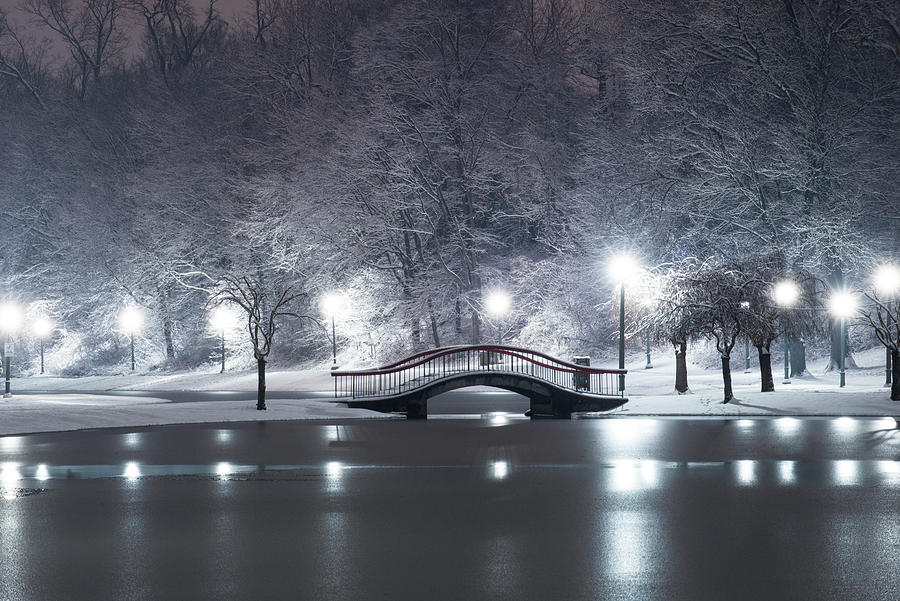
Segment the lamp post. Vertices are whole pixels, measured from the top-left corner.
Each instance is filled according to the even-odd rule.
[[[619,286],[619,338],[618,343],[619,369],[624,370],[625,364],[625,283],[633,276],[637,269],[637,265],[634,259],[629,255],[621,254],[613,257],[608,264],[608,273],[611,280]],[[624,374],[619,374],[619,391],[624,393],[625,387],[625,378]]]
[[[53,331],[54,325],[52,321],[47,316],[41,316],[36,319],[34,323],[34,333],[39,337],[40,353],[40,374],[43,375],[45,371],[44,352],[44,342],[46,337]]]
[[[320,301],[320,307],[323,313],[331,318],[332,332],[331,336],[333,355],[333,361],[332,370],[338,369],[338,365],[336,359],[336,328],[335,323],[337,314],[342,314],[347,311],[348,303],[346,296],[336,292],[330,292],[323,295]]]
[[[129,332],[130,337],[131,365],[131,371],[135,371],[135,332],[140,329],[143,319],[140,309],[133,305],[129,305],[122,310],[119,316],[120,325],[125,331]]]
[[[226,356],[225,337],[226,329],[231,329],[236,321],[236,317],[231,309],[225,305],[219,305],[213,311],[210,316],[210,323],[212,327],[220,336],[220,350],[221,366],[220,373],[224,373]]]
[[[878,294],[885,298],[885,303],[888,307],[887,316],[887,327],[890,329],[893,319],[890,305],[900,290],[900,268],[894,265],[887,264],[879,267],[874,274],[874,286]],[[885,352],[885,386],[890,388],[892,381],[892,360],[890,348],[886,347]]]
[[[11,357],[14,352],[13,343],[11,340],[12,335],[16,333],[21,326],[23,317],[21,308],[15,302],[8,302],[0,306],[0,325],[5,335],[5,340],[3,356],[4,358],[4,367],[5,385],[3,397],[8,398],[12,397],[11,390],[11,375],[10,371],[11,363]]]
[[[497,319],[498,345],[502,345],[502,318],[507,315],[511,307],[512,301],[510,295],[503,290],[493,290],[486,298],[484,305],[488,314]]]
[[[773,297],[777,305],[786,308],[793,306],[796,302],[800,295],[800,291],[796,283],[791,280],[783,280],[775,284],[773,291]],[[785,331],[784,342],[784,375],[783,384],[790,384],[789,359],[790,339],[789,334]]]
[[[852,294],[846,291],[837,291],[831,294],[829,301],[829,310],[832,315],[840,319],[840,387],[845,387],[845,371],[846,341],[847,335],[846,320],[856,309],[856,299]]]

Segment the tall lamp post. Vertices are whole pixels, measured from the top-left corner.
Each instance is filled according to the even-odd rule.
[[[894,265],[887,264],[879,267],[874,274],[874,286],[877,293],[885,299],[885,303],[888,307],[887,318],[888,322],[887,325],[889,329],[892,324],[892,314],[890,310],[891,301],[900,302],[897,297],[900,292],[900,268]],[[886,347],[885,364],[885,386],[890,388],[892,381],[892,361],[890,348]]]
[[[23,318],[22,309],[15,302],[8,302],[0,306],[0,329],[2,329],[5,335],[4,352],[4,367],[5,385],[3,397],[8,398],[12,397],[11,390],[11,376],[10,372],[11,362],[11,357],[14,352],[13,345],[11,338],[21,327]]]
[[[484,305],[486,310],[489,315],[497,319],[498,345],[502,345],[502,320],[509,312],[512,304],[512,300],[509,294],[502,290],[495,290],[486,297]]]
[[[332,331],[331,336],[333,355],[333,361],[332,370],[338,369],[338,365],[336,359],[336,328],[335,323],[337,315],[343,315],[348,309],[348,301],[345,295],[335,292],[330,292],[323,295],[320,301],[320,307],[324,315],[331,318]]]
[[[224,305],[220,305],[215,308],[210,316],[210,323],[212,327],[220,336],[220,350],[221,366],[220,373],[224,373],[226,356],[225,337],[226,330],[231,329],[234,325],[237,319],[233,311],[228,307]]]
[[[791,280],[783,280],[775,284],[773,291],[773,297],[777,305],[786,308],[792,307],[796,302],[800,295],[800,290],[796,283]],[[789,334],[785,331],[784,338],[784,375],[783,384],[790,384],[789,359],[790,339]]]
[[[143,321],[143,317],[141,311],[135,306],[131,305],[124,308],[121,312],[119,316],[120,325],[125,331],[129,332],[130,337],[131,357],[131,371],[135,371],[135,334],[140,328]]]
[[[39,316],[34,323],[34,331],[39,339],[40,351],[40,375],[45,373],[44,348],[44,342],[46,337],[50,335],[54,328],[53,322],[47,316]]]
[[[845,367],[847,330],[846,319],[853,314],[856,309],[856,299],[852,294],[846,291],[837,291],[831,294],[829,301],[829,312],[835,317],[840,318],[840,387],[845,387]]]
[[[619,369],[624,371],[625,365],[625,282],[632,278],[637,270],[637,262],[629,255],[621,254],[613,257],[608,264],[608,274],[610,278],[619,288],[619,338],[618,343]],[[619,375],[619,391],[624,393],[625,387],[625,373]]]

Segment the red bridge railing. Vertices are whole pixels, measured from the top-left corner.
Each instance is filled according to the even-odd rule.
[[[566,362],[537,351],[498,345],[477,345],[448,347],[429,350],[377,369],[356,371],[333,371],[335,398],[366,398],[396,396],[422,388],[440,379],[472,373],[519,374],[547,382],[557,387],[581,393],[609,396],[624,396],[618,385],[618,377],[627,370],[594,368]]]

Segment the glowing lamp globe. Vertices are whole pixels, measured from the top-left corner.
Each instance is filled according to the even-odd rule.
[[[232,308],[224,305],[219,305],[214,309],[210,315],[210,325],[217,331],[227,330],[234,327],[238,320],[238,316]]]
[[[143,317],[141,312],[137,307],[129,306],[122,310],[119,316],[119,322],[121,327],[128,332],[135,332],[141,328],[143,321]]]
[[[349,310],[349,302],[346,296],[337,292],[329,292],[322,296],[319,303],[322,313],[329,317],[338,317],[345,313]]]
[[[632,256],[625,254],[620,254],[611,258],[607,266],[607,272],[610,279],[614,282],[618,284],[624,283],[633,278],[638,269],[638,264]]]
[[[47,316],[40,316],[35,321],[33,325],[34,334],[39,338],[45,338],[50,335],[54,328],[54,324]]]
[[[788,307],[796,303],[800,295],[800,290],[796,283],[790,280],[784,280],[777,283],[773,290],[773,297],[775,301],[779,306]]]
[[[501,290],[497,290],[490,293],[485,300],[485,309],[489,315],[499,318],[505,316],[509,311],[511,307],[511,298],[509,294]]]
[[[830,313],[834,316],[844,318],[851,316],[855,312],[857,308],[856,298],[851,293],[844,291],[833,292],[829,300],[828,307]]]
[[[8,302],[0,306],[0,330],[8,334],[16,333],[21,328],[23,320],[23,313],[21,307],[17,304],[13,302]]]
[[[886,296],[891,296],[900,293],[900,268],[894,265],[886,264],[877,268],[873,278],[876,291],[880,294]]]

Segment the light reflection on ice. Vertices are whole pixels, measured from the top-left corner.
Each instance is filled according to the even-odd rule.
[[[834,463],[834,483],[841,486],[849,486],[857,484],[858,480],[858,462],[850,460],[839,460]]]
[[[900,461],[885,460],[877,461],[878,470],[882,476],[885,483],[894,486],[900,485]]]
[[[611,420],[601,420],[597,422],[600,426],[604,428],[604,432],[614,444],[625,445],[629,445],[645,441],[654,438],[661,426],[659,420],[647,419],[615,419]]]
[[[139,445],[141,438],[141,433],[131,432],[124,435],[124,444],[129,447],[135,447]]]
[[[219,462],[216,467],[216,474],[220,477],[225,477],[235,472],[234,471],[230,463],[226,462]]]
[[[10,462],[4,462],[0,468],[0,494],[2,494],[3,498],[9,500],[15,498],[15,489],[16,485],[21,478],[21,475],[18,468],[19,464]]]
[[[46,464],[40,464],[36,469],[35,474],[35,478],[40,481],[44,481],[49,480],[50,476],[48,468]]]
[[[509,423],[509,418],[504,413],[496,412],[489,415],[489,424],[498,426],[505,425]]]
[[[122,476],[129,480],[134,481],[141,477],[141,473],[139,465],[137,462],[128,462],[126,465]]]
[[[789,485],[794,483],[796,479],[795,472],[795,461],[778,461],[778,473],[779,483],[783,485]]]
[[[610,478],[609,483],[610,489],[615,492],[629,492],[656,488],[659,483],[659,467],[658,462],[651,460],[621,460],[613,462],[613,466],[609,473]]]
[[[232,437],[232,431],[228,429],[216,429],[216,442],[225,444],[230,442]]]
[[[756,424],[756,420],[750,419],[738,419],[737,422],[737,426],[742,430],[749,430],[753,428]]]
[[[800,430],[802,425],[802,420],[790,417],[783,417],[775,420],[775,427],[780,434],[786,435],[790,435],[794,434]]]
[[[855,419],[848,417],[841,417],[836,419],[832,422],[832,426],[837,433],[843,435],[850,435],[855,433],[858,429],[859,424]]]
[[[0,438],[0,450],[7,452],[15,452],[21,450],[23,438],[16,436],[8,436]]]
[[[500,480],[505,479],[508,475],[509,471],[509,467],[507,461],[494,461],[491,465],[491,474],[493,479]]]
[[[750,460],[740,460],[736,462],[737,478],[739,484],[745,486],[754,485],[756,482],[756,461]]]

